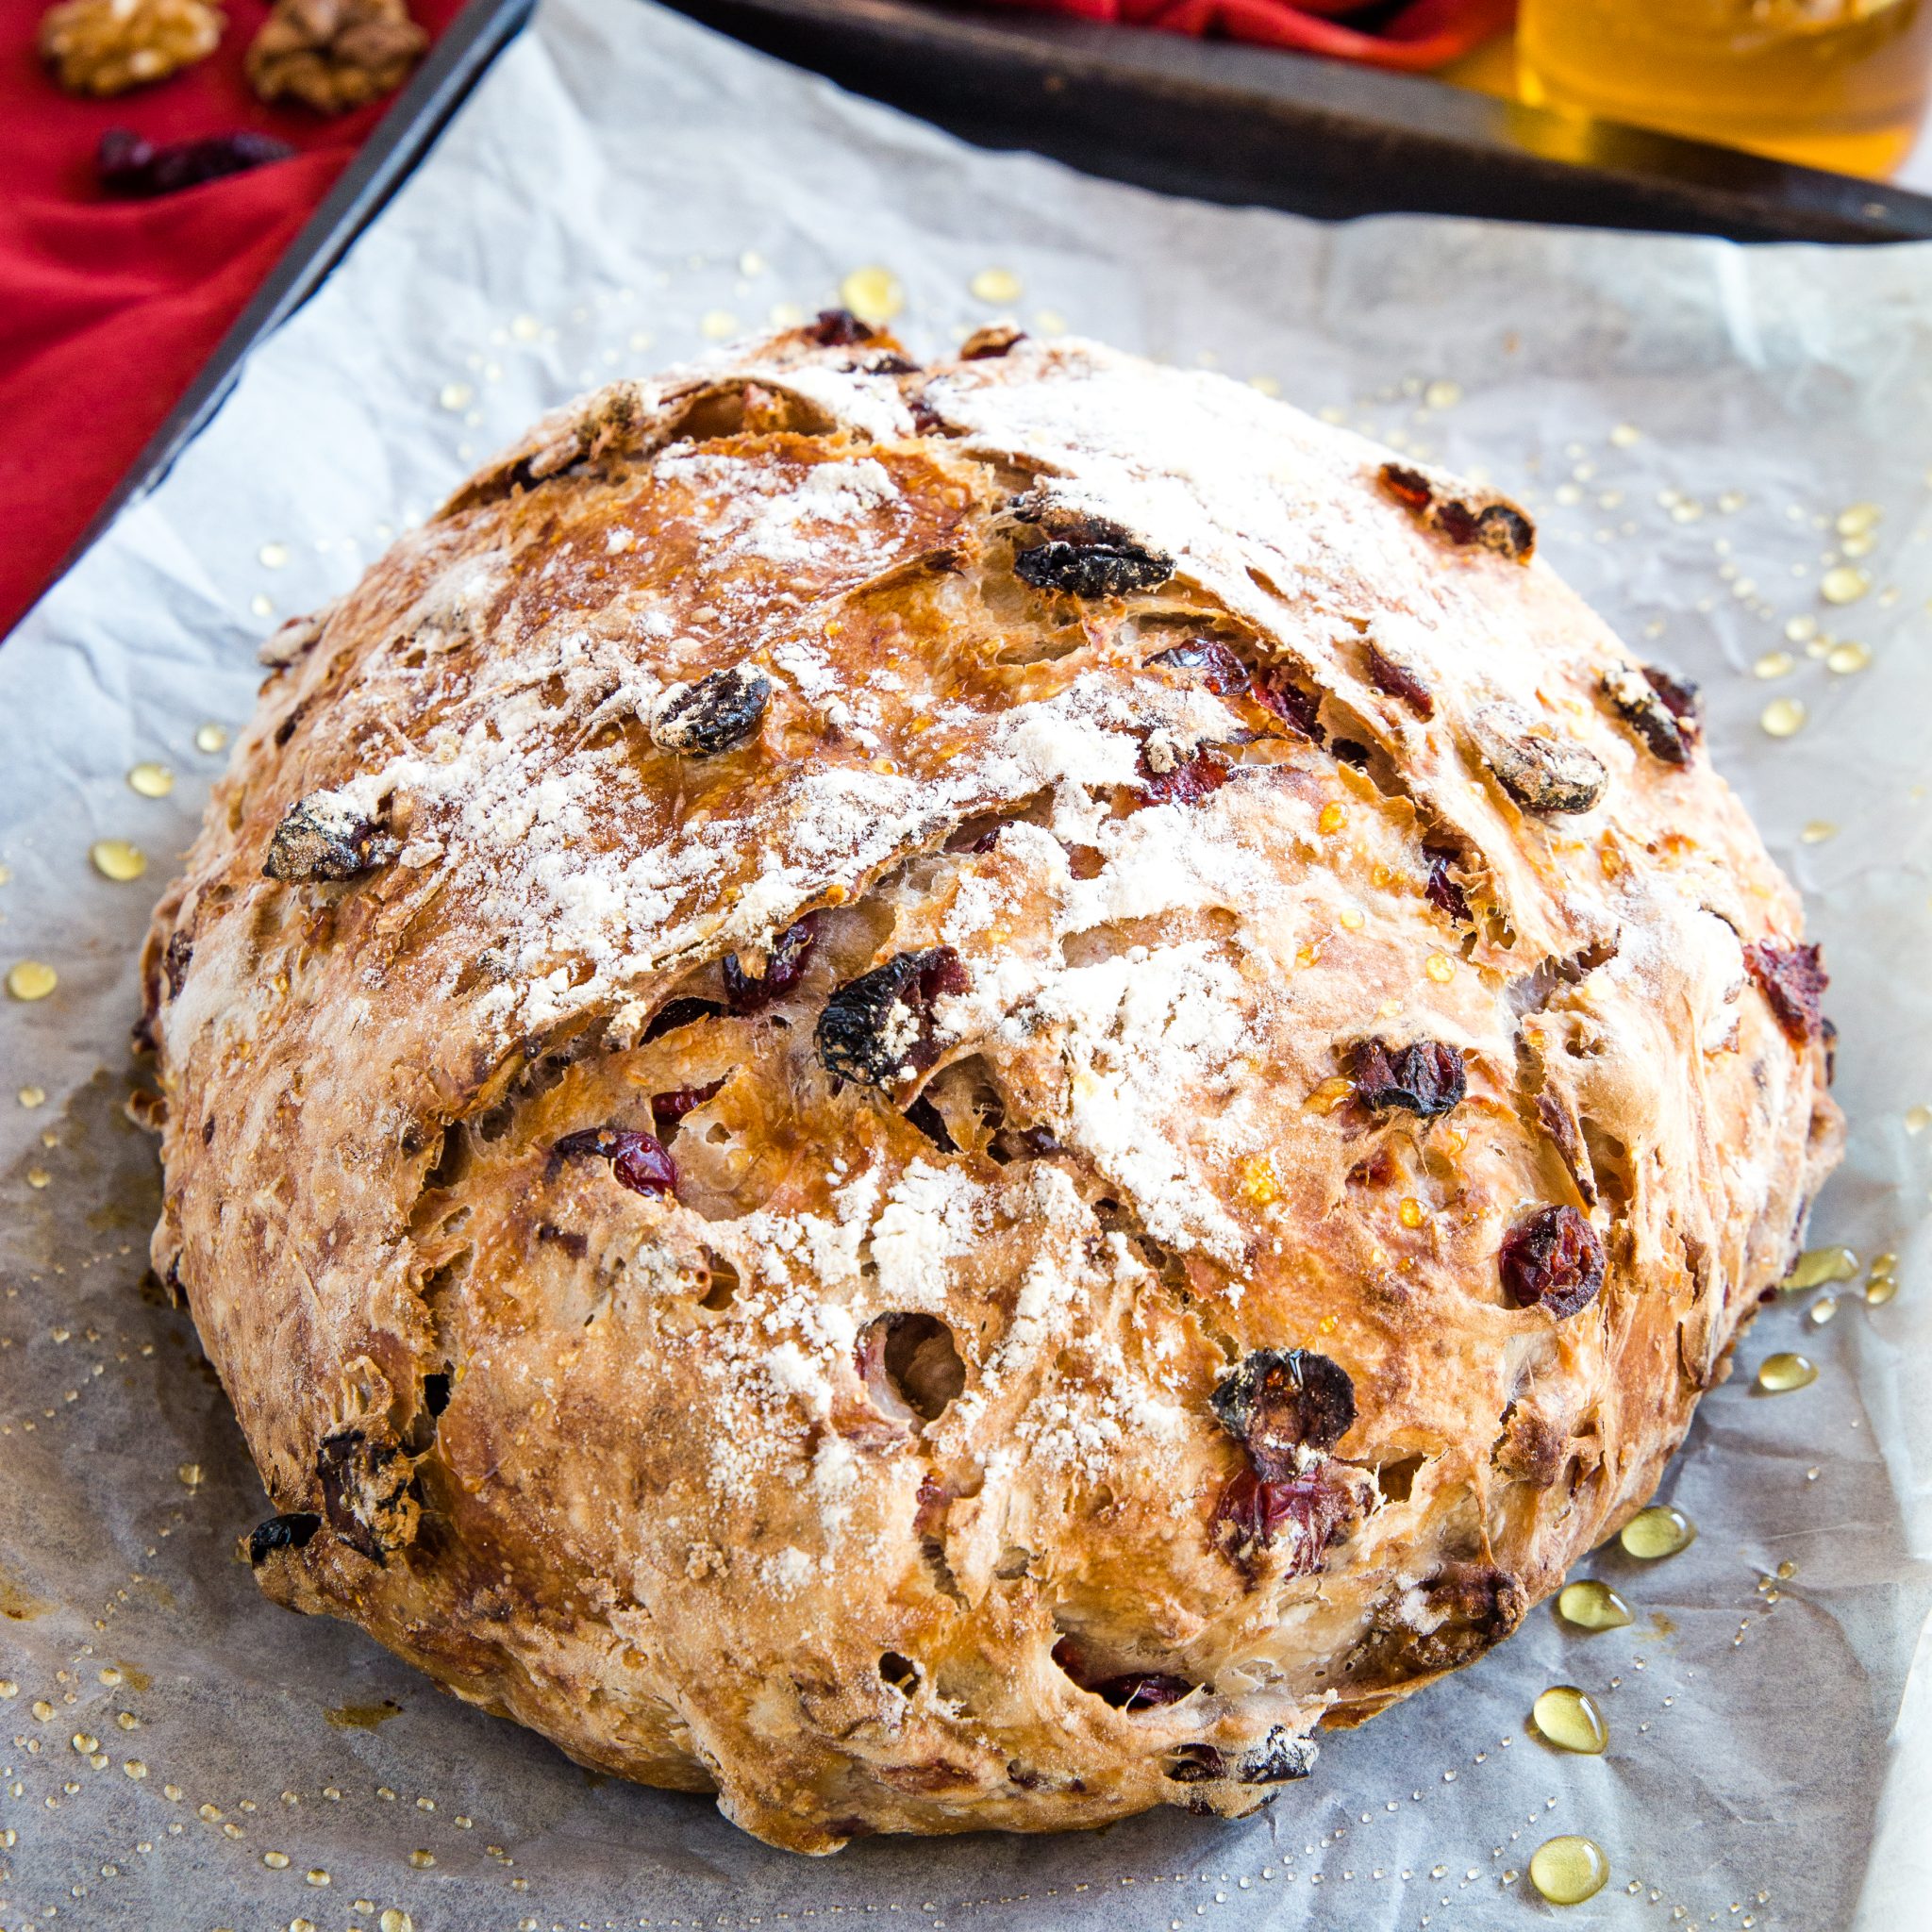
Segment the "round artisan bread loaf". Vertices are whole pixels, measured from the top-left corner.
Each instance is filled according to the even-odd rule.
[[[274,1598],[351,1619],[464,1699],[531,1724],[587,1765],[697,1790],[768,1841],[822,1852],[858,1833],[1090,1825],[1164,1802],[1240,1816],[1312,1766],[1315,1726],[1355,1722],[1497,1641],[1649,1492],[1765,1286],[1780,1276],[1838,1141],[1817,966],[1793,893],[1704,752],[1695,689],[1631,655],[1539,560],[1522,510],[1213,375],[990,331],[931,367],[835,311],[813,325],[573,405],[473,481],[335,604],[271,640],[272,676],[145,953],[146,1021],[167,1103],[157,1269],[187,1296],[274,1502],[249,1551]]]

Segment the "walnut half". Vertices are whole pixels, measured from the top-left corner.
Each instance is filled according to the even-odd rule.
[[[322,113],[336,113],[355,108],[398,87],[427,46],[427,37],[410,17],[403,0],[279,0],[249,47],[244,65],[251,86],[265,102],[292,98]]]
[[[62,87],[73,92],[104,96],[159,80],[208,55],[215,48],[225,24],[225,14],[207,0],[64,0],[44,14],[38,38],[39,50]]]

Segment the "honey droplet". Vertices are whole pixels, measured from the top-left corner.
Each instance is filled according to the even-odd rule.
[[[1456,973],[1456,962],[1446,955],[1439,953],[1429,956],[1424,963],[1424,973],[1431,981],[1445,985],[1454,979]]]
[[[1758,1389],[1769,1393],[1790,1392],[1810,1385],[1817,1378],[1817,1368],[1808,1358],[1795,1352],[1778,1352],[1769,1357],[1761,1363],[1756,1379]]]
[[[311,1868],[305,1874],[306,1881],[309,1886],[318,1888],[327,1886],[332,1882],[330,1874],[324,1868]]]
[[[991,305],[1008,305],[1017,302],[1023,293],[1023,285],[1019,276],[1009,270],[994,267],[980,269],[970,278],[969,291],[975,300]]]
[[[1338,803],[1332,802],[1324,806],[1318,817],[1318,829],[1324,834],[1330,834],[1340,829],[1346,822],[1347,815],[1344,808]]]
[[[31,1109],[39,1108],[45,1103],[47,1096],[44,1089],[37,1085],[29,1085],[19,1089],[18,1099],[19,1105],[24,1108]]]
[[[1916,1136],[1932,1124],[1932,1107],[1916,1106],[1907,1111],[1904,1117],[1904,1124],[1908,1134]]]
[[[1601,1755],[1607,1745],[1607,1729],[1598,1707],[1587,1693],[1574,1686],[1554,1686],[1544,1690],[1535,1701],[1531,1717],[1539,1734],[1556,1748],[1583,1755]]]
[[[1657,1560],[1676,1555],[1692,1543],[1697,1532],[1691,1521],[1674,1507],[1653,1505],[1641,1510],[1623,1526],[1619,1541],[1627,1554],[1643,1560]]]
[[[475,398],[474,385],[461,381],[452,381],[442,385],[439,392],[438,400],[441,408],[449,412],[459,412],[467,408]]]
[[[1896,1252],[1887,1251],[1874,1256],[1869,1264],[1869,1272],[1875,1275],[1889,1275],[1895,1273],[1898,1257]]]
[[[10,1678],[0,1677],[0,1700],[9,1700],[18,1695],[19,1688],[17,1681]]]
[[[147,858],[140,848],[124,840],[110,839],[94,841],[90,850],[90,858],[95,870],[108,879],[125,883],[139,879],[147,870]]]
[[[1807,821],[1799,833],[1801,842],[1808,845],[1826,842],[1838,835],[1840,828],[1834,822],[1820,820]]]
[[[1269,375],[1257,374],[1247,377],[1248,385],[1258,392],[1271,398],[1278,398],[1282,392],[1282,387],[1278,379]]]
[[[175,775],[170,768],[162,764],[149,761],[137,764],[127,772],[127,783],[139,794],[151,800],[168,796],[174,789]]]
[[[1753,664],[1753,674],[1761,680],[1773,680],[1789,675],[1795,666],[1796,660],[1789,651],[1776,650],[1762,655]]]
[[[1854,537],[1869,535],[1882,520],[1883,512],[1880,506],[1870,502],[1861,502],[1851,505],[1840,512],[1835,520],[1835,528],[1840,537]]]
[[[1792,698],[1778,698],[1766,705],[1760,716],[1760,725],[1766,734],[1776,739],[1785,739],[1795,735],[1807,722],[1807,711],[1802,701]]]
[[[1600,1847],[1588,1838],[1568,1834],[1546,1841],[1532,1855],[1528,1867],[1530,1878],[1537,1890],[1552,1905],[1570,1906],[1585,1902],[1602,1890],[1610,1875],[1607,1860]]]
[[[262,1854],[262,1863],[269,1868],[276,1870],[286,1869],[291,1861],[287,1854],[276,1850],[272,1850]]]
[[[1835,1295],[1826,1294],[1807,1310],[1807,1320],[1813,1327],[1822,1327],[1831,1321],[1838,1310],[1838,1301]]]
[[[841,298],[844,307],[860,321],[875,327],[887,324],[901,312],[905,305],[904,291],[896,276],[882,266],[867,265],[850,272],[840,284]]]
[[[1835,606],[1848,605],[1861,599],[1870,591],[1870,578],[1865,572],[1840,564],[1827,571],[1820,581],[1820,593],[1826,602]]]
[[[378,1921],[378,1932],[414,1932],[412,1918],[407,1911],[391,1907],[383,1910]]]
[[[58,975],[54,968],[41,961],[26,958],[14,964],[8,973],[6,979],[7,990],[13,998],[25,1002],[38,1001],[52,993],[58,984]]]
[[[1888,1304],[1896,1296],[1898,1285],[1894,1277],[1888,1275],[1874,1275],[1865,1285],[1864,1297],[1868,1306],[1878,1307]]]
[[[1634,1615],[1625,1600],[1611,1587],[1600,1581],[1590,1579],[1568,1583],[1558,1594],[1557,1607],[1564,1620],[1581,1629],[1595,1632],[1629,1626],[1634,1621]]]
[[[54,1714],[53,1706],[46,1699],[36,1699],[29,1708],[36,1720],[43,1723],[51,1720]]]
[[[1305,1104],[1307,1108],[1324,1115],[1332,1114],[1349,1096],[1353,1091],[1352,1083],[1345,1078],[1331,1076],[1321,1083],[1308,1096]]]
[[[1784,634],[1790,642],[1807,643],[1819,635],[1819,627],[1816,618],[1808,613],[1800,613],[1788,620],[1784,627]]]
[[[701,317],[698,325],[700,332],[708,341],[727,341],[740,331],[739,320],[732,312],[721,309],[711,309]]]
[[[419,1869],[426,1869],[434,1866],[437,1862],[434,1854],[425,1848],[419,1848],[409,1853],[409,1863]]]
[[[540,339],[541,332],[541,325],[539,319],[527,313],[516,315],[509,325],[509,334],[518,341],[534,341]]]
[[[142,1759],[131,1758],[124,1762],[124,1773],[131,1779],[139,1781],[147,1777],[147,1766]]]
[[[1429,383],[1424,392],[1423,401],[1425,407],[1432,410],[1445,410],[1455,407],[1462,400],[1463,392],[1461,385],[1453,379],[1441,378]]]
[[[252,614],[260,619],[266,619],[272,616],[275,610],[274,602],[264,593],[258,592],[250,599],[249,608]]]
[[[1351,908],[1343,910],[1338,915],[1338,923],[1344,929],[1352,932],[1361,930],[1365,923],[1365,916],[1359,909]]]
[[[1608,435],[1608,441],[1614,446],[1620,448],[1630,448],[1641,440],[1641,432],[1634,425],[1624,423],[1613,426]]]
[[[1845,641],[1834,645],[1826,654],[1825,660],[1828,670],[1837,675],[1847,675],[1862,671],[1872,663],[1874,655],[1869,646],[1857,641]]]
[[[205,754],[213,755],[225,749],[229,741],[228,728],[219,723],[208,721],[197,727],[194,741],[197,749]]]
[[[37,1167],[27,1169],[25,1178],[29,1187],[36,1190],[43,1190],[50,1184],[51,1176],[46,1170]]]
[[[192,1489],[199,1486],[203,1479],[203,1472],[198,1462],[184,1462],[177,1467],[176,1474],[178,1479],[184,1486]]]
[[[1778,1285],[1781,1292],[1793,1293],[1830,1283],[1848,1280],[1858,1272],[1858,1256],[1847,1246],[1836,1245],[1807,1250],[1800,1254],[1790,1274]]]
[[[262,544],[258,553],[258,561],[264,568],[276,570],[286,567],[290,560],[290,552],[287,545],[278,541],[270,541]]]
[[[1398,1218],[1404,1226],[1412,1229],[1419,1229],[1424,1225],[1426,1218],[1424,1210],[1419,1201],[1411,1197],[1405,1197],[1400,1203],[1398,1208]]]

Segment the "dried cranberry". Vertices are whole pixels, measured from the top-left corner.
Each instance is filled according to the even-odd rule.
[[[758,732],[771,697],[771,681],[754,667],[740,665],[718,670],[692,683],[673,687],[652,714],[648,733],[660,749],[687,756],[705,757],[716,756],[743,744]]]
[[[1409,669],[1388,656],[1374,643],[1368,643],[1365,652],[1365,665],[1369,681],[1377,689],[1403,701],[1424,721],[1432,720],[1435,710],[1434,697],[1426,685]]]
[[[178,929],[170,934],[163,957],[163,969],[170,998],[178,996],[184,985],[192,954],[192,937],[186,929]]]
[[[746,972],[736,954],[726,956],[721,963],[727,1005],[733,1012],[743,1016],[765,1008],[791,991],[803,975],[817,938],[817,915],[809,913],[779,934],[771,944],[763,974],[756,976]]]
[[[1138,791],[1142,800],[1150,805],[1173,804],[1190,806],[1198,804],[1226,783],[1231,772],[1223,758],[1211,748],[1202,746],[1185,758],[1179,758],[1164,772],[1154,771],[1143,749],[1137,764],[1145,776]]]
[[[1320,693],[1303,690],[1279,669],[1271,667],[1257,674],[1254,682],[1254,693],[1257,700],[1279,717],[1300,735],[1318,744],[1324,743],[1325,735],[1319,720]]]
[[[1781,1029],[1794,1046],[1802,1048],[1820,1036],[1824,1024],[1820,1010],[1821,998],[1828,983],[1818,945],[1790,946],[1771,941],[1747,944],[1743,949],[1747,967],[1763,993]]]
[[[724,1084],[724,1075],[705,1085],[682,1088],[652,1095],[651,1103],[654,1121],[660,1130],[674,1126],[691,1111],[715,1097]]]
[[[1434,494],[1429,479],[1421,473],[1392,462],[1383,465],[1379,473],[1380,481],[1388,493],[1406,508],[1417,513],[1425,512],[1429,508]]]
[[[961,360],[986,359],[1003,358],[1016,345],[1026,339],[1023,331],[1012,325],[996,324],[984,326],[971,334],[961,344],[958,354]]]
[[[1264,1479],[1252,1469],[1242,1468],[1226,1485],[1217,1502],[1208,1525],[1209,1541],[1241,1568],[1252,1572],[1262,1553],[1272,1548],[1289,1528],[1294,1532],[1283,1573],[1286,1577],[1310,1574],[1321,1568],[1324,1553],[1355,1519],[1359,1509],[1353,1495],[1318,1467],[1306,1474],[1276,1482]]]
[[[1273,1726],[1262,1743],[1243,1756],[1237,1767],[1236,1781],[1244,1785],[1274,1784],[1297,1780],[1310,1775],[1320,1750],[1311,1738],[1294,1736],[1284,1726]]]
[[[375,824],[320,793],[292,804],[280,820],[262,866],[263,875],[279,882],[339,882],[357,878],[385,860],[393,851],[392,841],[382,839]]]
[[[313,1512],[300,1511],[275,1515],[258,1524],[251,1533],[248,1542],[248,1557],[252,1567],[258,1567],[271,1555],[278,1551],[303,1549],[321,1526],[321,1517]]]
[[[548,1170],[552,1174],[564,1160],[594,1157],[610,1160],[613,1176],[628,1189],[644,1195],[675,1194],[677,1181],[675,1167],[663,1146],[653,1135],[640,1130],[606,1126],[576,1131],[558,1139],[551,1149]]]
[[[1694,681],[1655,665],[1641,666],[1643,675],[1680,726],[1689,728],[1692,737],[1703,723],[1703,704],[1700,687]]]
[[[938,1058],[932,1008],[940,997],[965,992],[971,983],[957,952],[949,945],[900,955],[836,989],[822,1013],[814,1033],[821,1062],[832,1076],[886,1090],[911,1072],[923,1071]]]
[[[1011,507],[1015,517],[1043,528],[1046,541],[1015,556],[1014,570],[1024,581],[1041,590],[1062,591],[1084,599],[1150,590],[1173,575],[1173,559],[1111,519],[1080,512],[1031,496],[1020,499]]]
[[[1221,639],[1209,636],[1194,638],[1152,656],[1148,662],[1181,674],[1221,697],[1248,693],[1252,675],[1238,655]]]
[[[292,156],[297,151],[286,142],[251,130],[238,130],[158,147],[127,129],[110,129],[102,135],[96,150],[96,173],[101,185],[109,194],[133,198],[164,195]]]
[[[1097,1676],[1091,1671],[1073,1638],[1064,1636],[1056,1642],[1050,1655],[1076,1685],[1116,1708],[1128,1711],[1167,1706],[1187,1696],[1197,1687],[1187,1679],[1168,1673],[1134,1672],[1109,1676]]]
[[[851,311],[841,308],[829,308],[820,311],[812,323],[806,325],[804,332],[808,340],[820,346],[829,347],[847,346],[871,341],[876,338],[876,331],[858,319]]]
[[[1461,1051],[1443,1042],[1423,1040],[1394,1049],[1377,1036],[1357,1042],[1351,1060],[1357,1100],[1374,1111],[1401,1108],[1427,1120],[1445,1114],[1463,1099],[1467,1086]]]
[[[723,1015],[727,1009],[717,1002],[691,996],[681,996],[669,1001],[653,1016],[643,1031],[641,1041],[647,1042],[672,1031],[703,1019]]]
[[[1453,851],[1425,845],[1423,850],[1431,862],[1424,897],[1458,925],[1474,924],[1474,916],[1464,890],[1452,874],[1452,867],[1459,861],[1460,855]]]
[[[1482,546],[1517,561],[1526,562],[1534,552],[1536,535],[1533,522],[1516,506],[1497,497],[1476,504],[1442,491],[1427,475],[1409,466],[1390,462],[1381,466],[1377,478],[1385,491],[1419,520],[1459,546]]]
[[[1684,766],[1690,758],[1690,741],[1674,714],[1646,675],[1627,666],[1617,666],[1604,672],[1600,685],[1612,708],[1627,724],[1649,751],[1661,761],[1674,766]]]
[[[1504,1240],[1498,1257],[1505,1295],[1512,1307],[1524,1307],[1540,1305],[1558,1319],[1576,1314],[1598,1295],[1605,1276],[1605,1255],[1598,1234],[1587,1218],[1573,1206],[1541,1207],[1511,1229]]]
[[[1332,1450],[1355,1421],[1356,1406],[1352,1379],[1341,1366],[1320,1353],[1300,1349],[1254,1351],[1216,1385],[1208,1403],[1220,1424],[1244,1447],[1254,1471],[1263,1478],[1274,1482],[1291,1477],[1306,1459],[1297,1453],[1305,1449],[1323,1453]]]
[[[1165,1774],[1170,1780],[1185,1783],[1210,1782],[1222,1779],[1227,1774],[1223,1754],[1216,1747],[1201,1743],[1191,1743],[1178,1746]]]

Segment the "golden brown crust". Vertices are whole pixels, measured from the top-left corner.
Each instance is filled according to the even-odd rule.
[[[1374,448],[1229,385],[1076,344],[1004,343],[919,371],[887,340],[826,323],[558,412],[391,552],[341,605],[273,641],[274,675],[145,956],[168,1115],[157,1268],[184,1288],[284,1524],[256,1540],[263,1586],[287,1604],[350,1617],[467,1699],[535,1725],[588,1764],[693,1790],[774,1843],[826,1851],[856,1833],[1092,1824],[1164,1800],[1238,1814],[1307,1768],[1311,1726],[1354,1722],[1497,1641],[1651,1490],[1837,1154],[1821,1044],[1782,1027],[1744,948],[1799,963],[1800,911],[1669,689],[1677,741],[1643,707],[1626,653],[1545,567],[1391,495]]]

